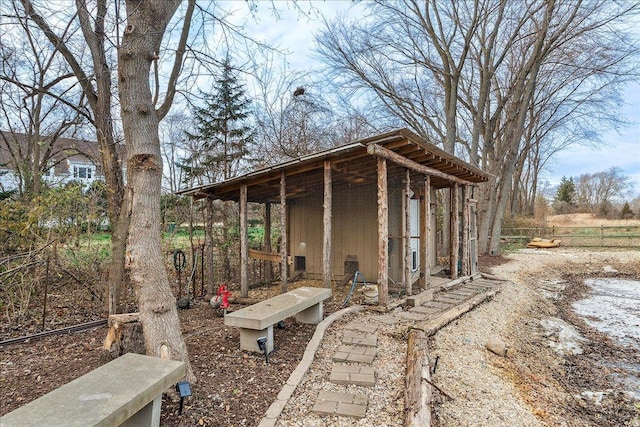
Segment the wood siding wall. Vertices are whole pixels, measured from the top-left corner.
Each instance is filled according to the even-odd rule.
[[[332,214],[332,253],[331,257],[332,279],[339,281],[344,278],[344,264],[348,255],[357,256],[359,268],[368,282],[375,282],[377,278],[377,219],[376,184],[347,186],[341,185],[333,187]],[[323,219],[322,194],[314,196],[299,198],[288,202],[290,243],[289,252],[294,262],[289,271],[293,274],[296,256],[304,256],[306,265],[305,278],[322,280],[322,267]],[[402,182],[389,181],[389,237],[390,241],[389,266],[389,277],[396,283],[402,283],[402,275],[404,211]],[[433,208],[431,222],[431,266],[435,265],[436,256],[435,251],[435,210]]]

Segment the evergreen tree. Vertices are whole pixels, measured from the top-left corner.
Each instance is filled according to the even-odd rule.
[[[624,219],[629,219],[633,218],[634,214],[628,202],[625,202],[622,208],[621,213],[621,218]]]
[[[187,136],[192,142],[196,142],[189,156],[185,159],[183,167],[188,175],[187,179],[195,177],[202,183],[231,178],[236,175],[246,161],[254,143],[254,131],[247,123],[250,113],[250,100],[246,97],[244,88],[238,78],[238,74],[232,64],[231,59],[227,56],[223,64],[220,75],[215,81],[216,89],[213,93],[204,95],[204,106],[195,108],[194,113],[196,126],[194,133],[186,132]]]
[[[563,176],[556,192],[555,200],[561,202],[565,202],[570,205],[575,205],[575,200],[576,190],[573,178],[567,178]]]
[[[244,88],[239,80],[237,71],[233,66],[228,55],[222,65],[221,73],[215,82],[216,87],[214,93],[204,95],[204,106],[194,109],[195,123],[195,133],[186,133],[192,145],[190,154],[184,161],[185,176],[191,186],[196,180],[200,185],[233,177],[245,167],[249,161],[248,157],[254,143],[254,131],[248,124],[250,113],[250,100],[246,97]],[[222,230],[222,240],[215,242],[213,233],[214,209],[213,201],[208,200],[206,206],[206,219],[205,224],[207,265],[212,266],[214,262],[213,246],[219,246],[222,250],[222,280],[226,281],[230,280],[230,247],[232,243],[229,233],[233,216],[228,203],[223,204],[222,219],[225,225]],[[209,271],[207,289],[213,290],[213,274]]]

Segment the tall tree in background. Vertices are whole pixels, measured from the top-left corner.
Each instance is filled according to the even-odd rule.
[[[572,207],[576,206],[576,188],[572,177],[568,178],[563,176],[555,194],[553,206],[557,213],[568,213]]]
[[[113,230],[112,237],[112,260],[109,270],[108,299],[107,309],[111,314],[121,311],[120,296],[125,278],[124,265],[125,244],[128,227],[128,216],[121,212],[124,193],[124,183],[122,167],[117,148],[118,144],[114,135],[112,111],[112,78],[111,69],[115,69],[112,46],[107,39],[107,17],[108,5],[107,0],[99,0],[90,4],[85,0],[75,1],[75,14],[66,15],[66,10],[56,10],[56,19],[48,21],[46,17],[54,14],[42,4],[34,5],[31,0],[14,0],[11,2],[16,19],[29,18],[39,29],[61,55],[79,84],[90,111],[90,121],[95,126],[96,138],[100,148],[101,160],[107,191],[109,220]],[[83,49],[77,51],[76,46],[86,46],[87,51]]]
[[[61,59],[60,51],[41,35],[37,27],[28,19],[14,9],[15,18],[14,25],[0,27],[0,103],[0,150],[4,152],[0,157],[7,160],[6,166],[15,173],[18,196],[26,203],[40,193],[43,176],[58,162],[66,156],[57,142],[61,136],[71,134],[87,121],[83,106],[85,101],[78,90],[76,81],[68,66]],[[20,42],[12,37],[18,28],[25,38]]]
[[[237,71],[231,63],[231,59],[227,56],[223,64],[220,75],[215,81],[215,91],[204,96],[204,106],[195,108],[194,113],[196,125],[194,133],[186,132],[190,139],[199,142],[199,150],[183,160],[189,176],[193,176],[202,184],[210,183],[222,179],[226,180],[236,175],[246,161],[254,142],[254,131],[248,124],[248,120],[251,114],[250,106],[251,102],[246,95],[244,87],[239,80]],[[197,162],[197,167],[190,168],[189,164]]]
[[[597,214],[604,217],[608,215],[614,200],[624,198],[627,194],[630,187],[630,182],[629,177],[623,174],[621,169],[617,167],[613,167],[607,170],[591,174],[584,174],[579,176],[576,181],[576,195],[578,205],[593,214]]]
[[[568,0],[536,0],[524,3],[501,0],[476,0],[461,2],[403,0],[396,2],[375,1],[370,7],[371,13],[356,22],[330,21],[317,38],[319,53],[329,67],[335,81],[343,88],[396,116],[408,127],[449,151],[463,157],[492,175],[493,179],[479,190],[479,251],[497,255],[501,228],[508,206],[515,206],[515,184],[521,182],[529,151],[537,149],[539,155],[531,159],[532,172],[544,164],[546,154],[554,151],[541,148],[559,133],[548,132],[550,122],[569,124],[578,118],[587,117],[593,122],[611,120],[612,115],[590,114],[596,105],[607,110],[626,82],[638,78],[634,68],[638,58],[637,41],[632,39],[626,23],[640,10],[638,2],[594,0],[579,2]],[[553,102],[545,103],[545,94],[554,96]],[[610,96],[590,97],[588,93],[605,94]],[[526,197],[535,201],[535,193]],[[563,132],[574,131],[569,126]]]
[[[238,74],[228,55],[222,65],[222,69],[215,83],[215,92],[204,95],[204,106],[195,108],[194,113],[196,125],[194,133],[187,132],[188,138],[195,143],[197,149],[185,158],[184,165],[187,179],[197,182],[201,185],[222,179],[226,180],[234,176],[244,167],[248,166],[248,157],[251,153],[254,142],[254,130],[248,123],[251,114],[250,101],[246,96],[243,84],[239,81]],[[212,199],[206,199],[206,252],[208,268],[212,268],[214,257],[213,249],[215,244],[213,237],[214,207]],[[223,217],[224,226],[221,246],[223,250],[223,280],[229,280],[230,267],[229,248],[231,243],[229,237],[230,207],[225,202]],[[213,271],[207,273],[207,289],[212,293],[214,289]]]

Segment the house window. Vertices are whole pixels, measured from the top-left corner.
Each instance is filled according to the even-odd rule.
[[[92,172],[91,167],[79,166],[74,166],[73,169],[73,177],[79,179],[91,179],[92,177]]]

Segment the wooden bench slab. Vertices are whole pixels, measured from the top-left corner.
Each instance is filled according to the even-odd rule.
[[[128,353],[64,385],[0,418],[0,427],[27,427],[31,426],[70,427],[137,425],[153,425],[141,421],[153,419],[159,424],[161,394],[182,379],[185,374],[185,363],[178,361],[168,360],[132,353]]]
[[[324,288],[302,287],[288,292],[231,313],[227,314],[224,319],[225,325],[249,329],[262,330],[278,322],[298,313],[323,301],[331,296],[331,290]]]

